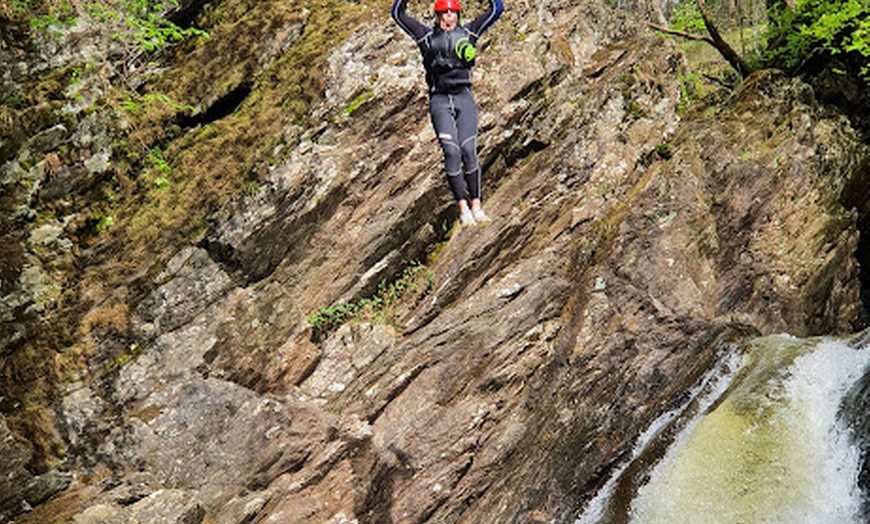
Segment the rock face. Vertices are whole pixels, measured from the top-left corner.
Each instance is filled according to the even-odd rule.
[[[485,198],[492,225],[458,230],[428,117],[421,68],[414,45],[384,20],[364,22],[330,55],[324,96],[312,109],[317,126],[301,131],[292,149],[255,191],[222,208],[201,240],[181,250],[141,288],[150,290],[142,300],[130,300],[129,356],[105,373],[85,374],[65,389],[54,411],[68,453],[56,468],[76,474],[65,493],[17,518],[19,522],[285,522],[568,522],[650,422],[684,394],[734,341],[745,334],[783,332],[799,335],[848,332],[860,313],[856,213],[843,206],[845,188],[866,170],[866,152],[844,118],[817,105],[809,88],[774,72],[761,72],[709,105],[680,110],[682,59],[670,44],[599,6],[554,2],[509,12],[487,39],[476,74]],[[383,298],[384,282],[407,290],[388,305],[389,322],[372,313],[360,320],[311,328],[319,307]],[[28,446],[0,423],[3,479],[30,480]],[[23,490],[4,488],[0,521],[18,515],[27,498]]]

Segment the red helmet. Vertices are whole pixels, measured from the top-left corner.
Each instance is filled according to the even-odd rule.
[[[439,13],[447,11],[453,11],[460,12],[461,8],[459,0],[435,0],[434,7],[434,12]]]

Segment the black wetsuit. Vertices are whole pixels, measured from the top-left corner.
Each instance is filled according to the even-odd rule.
[[[477,156],[477,108],[471,88],[471,68],[474,62],[474,47],[480,35],[496,21],[504,9],[502,0],[491,0],[491,7],[469,23],[460,25],[455,30],[444,32],[437,24],[430,26],[423,24],[406,13],[408,0],[395,0],[391,12],[392,17],[401,28],[416,41],[422,55],[430,98],[430,117],[444,154],[445,169],[451,190],[456,200],[480,199],[481,172]]]

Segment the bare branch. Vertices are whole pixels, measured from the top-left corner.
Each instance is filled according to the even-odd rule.
[[[752,68],[722,37],[708,11],[704,0],[696,0],[699,9],[706,28],[710,35],[712,41],[710,42],[725,59],[738,73],[742,78],[752,72]]]
[[[709,14],[704,0],[695,0],[699,9],[706,28],[710,36],[709,37],[672,29],[652,23],[647,23],[651,29],[690,40],[703,41],[713,46],[719,53],[737,72],[742,77],[746,76],[754,70],[722,37],[712,18]]]
[[[657,31],[686,39],[700,41],[704,41],[712,45],[714,45],[713,41],[708,37],[672,29],[653,23],[648,23],[649,27]]]

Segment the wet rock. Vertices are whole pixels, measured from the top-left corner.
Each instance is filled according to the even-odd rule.
[[[862,458],[862,465],[859,475],[858,484],[863,493],[861,514],[865,520],[870,518],[870,473],[870,463],[867,459],[870,454],[870,415],[870,373],[865,373],[843,400],[838,417],[849,430],[851,438],[860,451]],[[862,338],[866,340],[869,334],[865,331]]]

